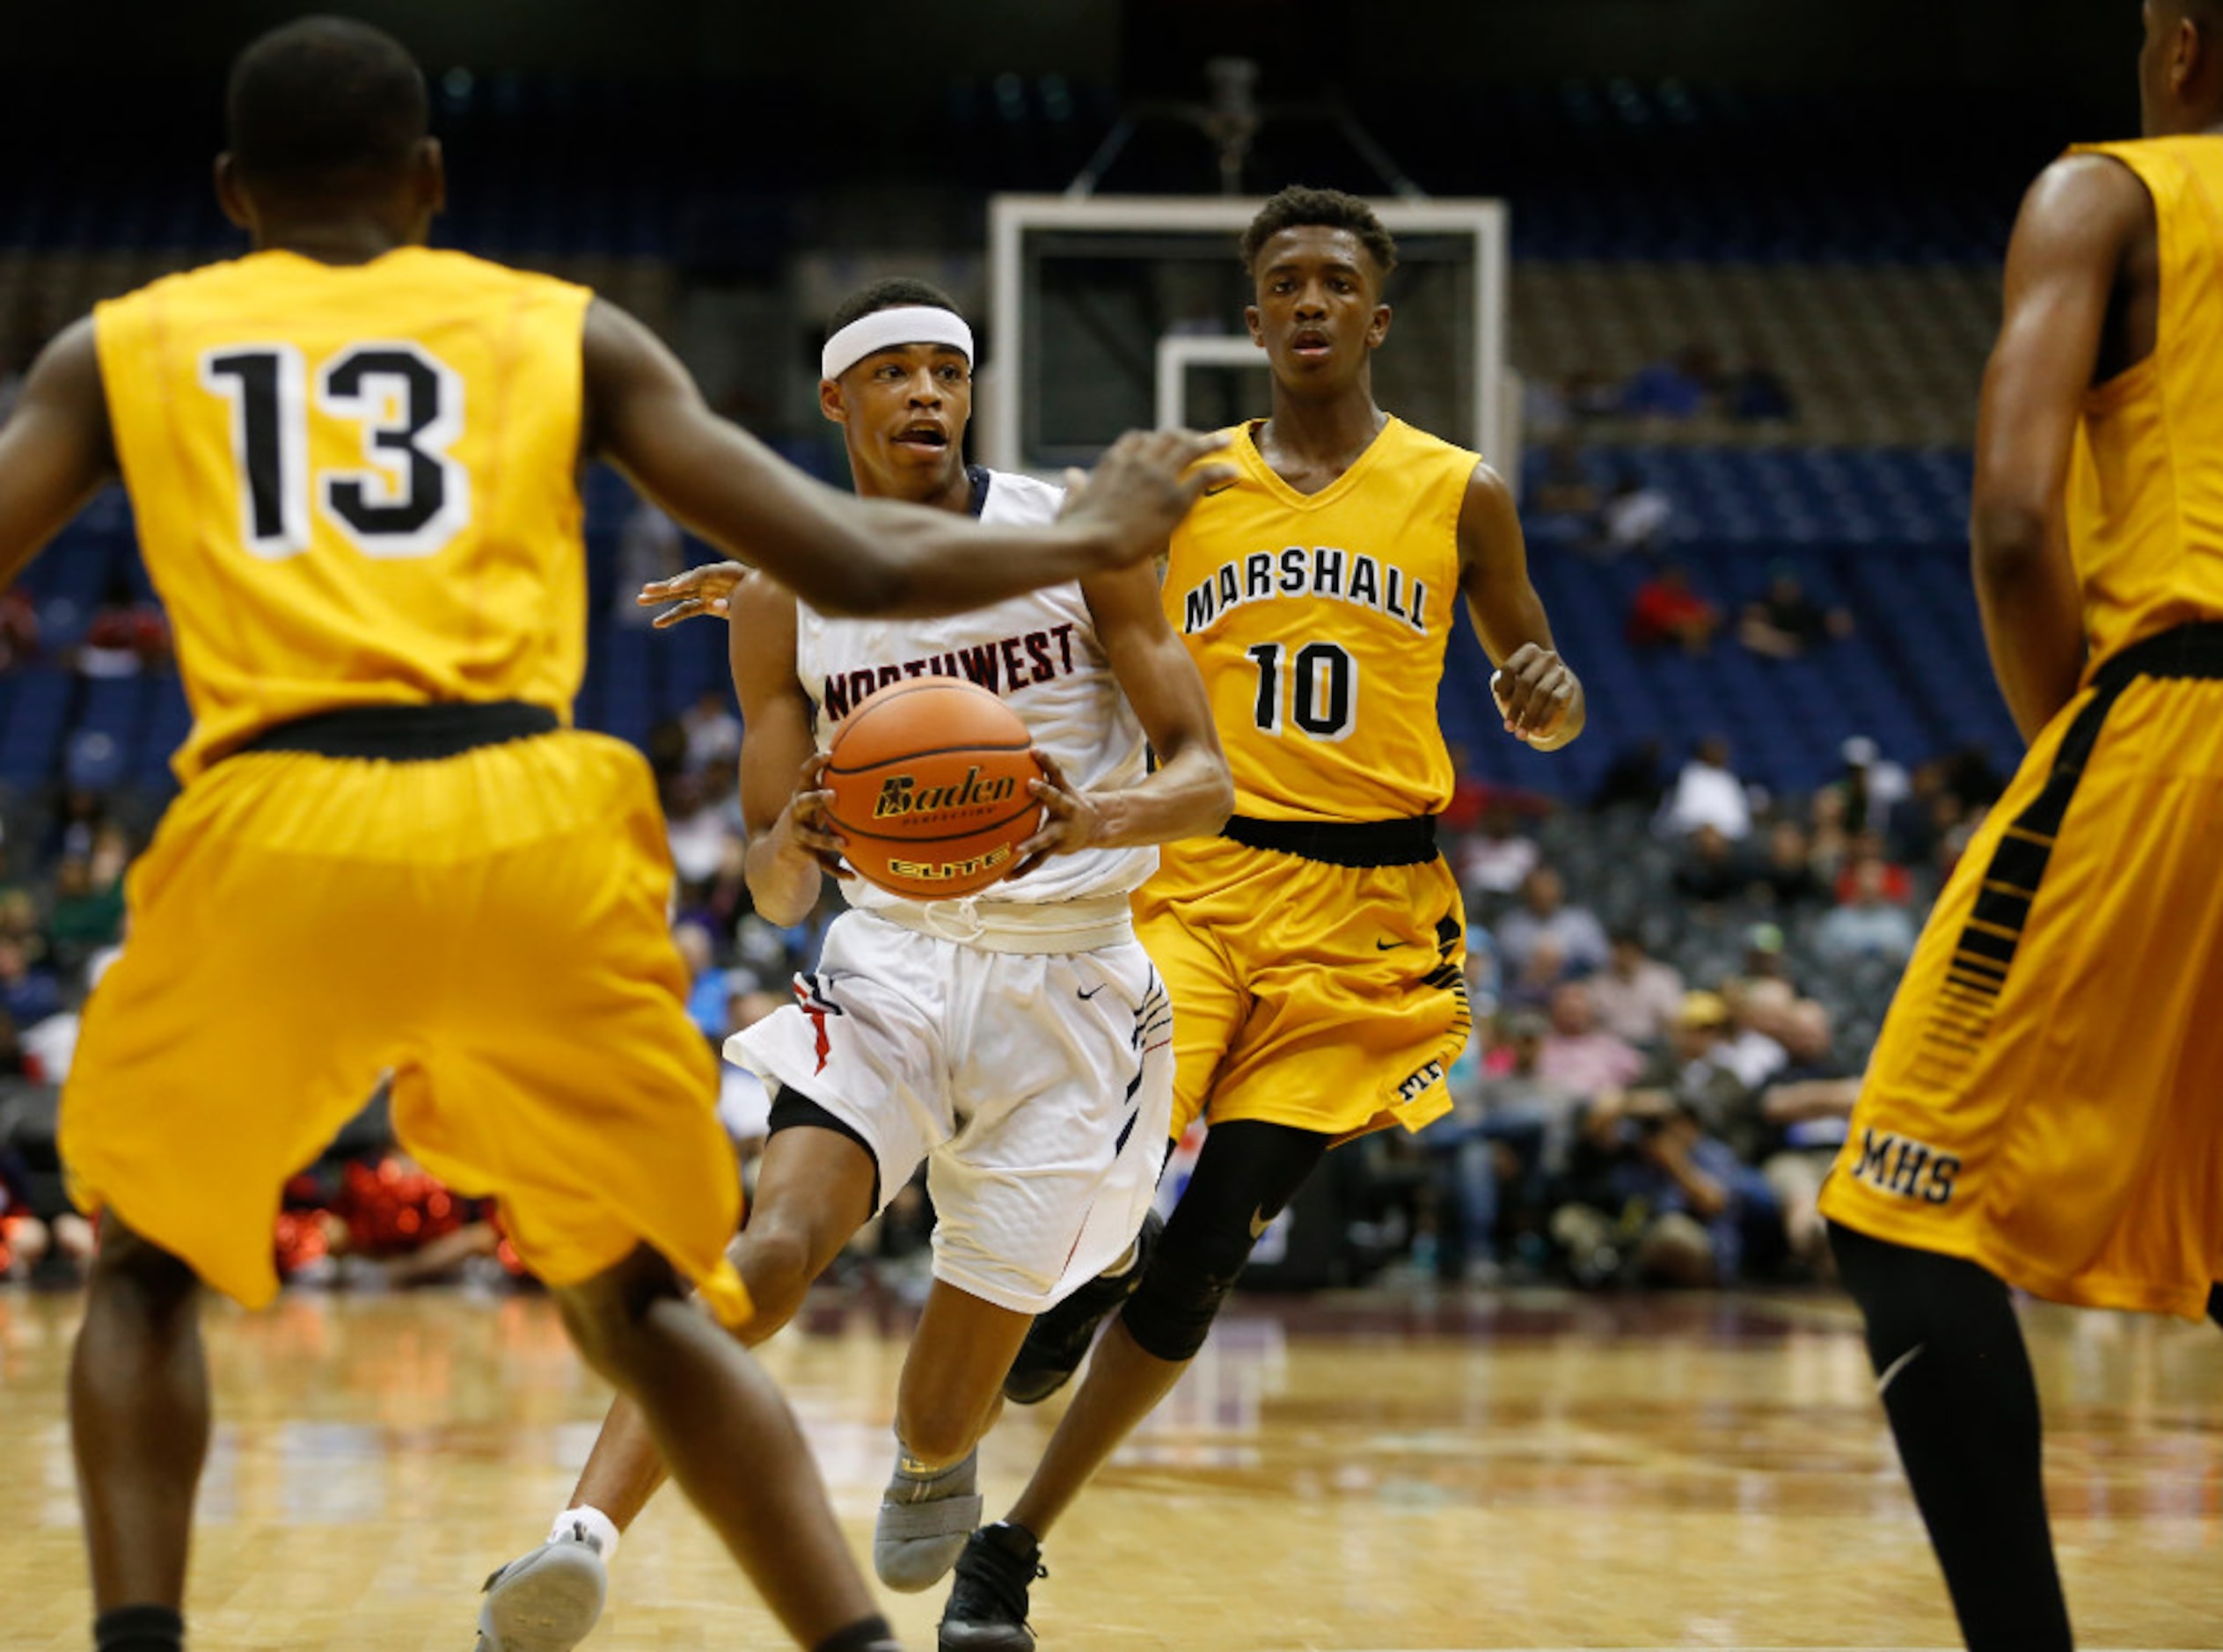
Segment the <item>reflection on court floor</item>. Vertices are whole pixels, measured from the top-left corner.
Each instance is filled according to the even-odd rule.
[[[1042,1652],[1421,1652],[1643,1648],[1949,1648],[1956,1637],[1880,1420],[1850,1312],[1832,1297],[1607,1298],[1521,1295],[1247,1301],[1219,1329],[1189,1378],[1053,1537],[1034,1600]],[[474,1593],[488,1569],[541,1534],[592,1440],[607,1394],[574,1361],[545,1300],[289,1296],[268,1315],[212,1315],[219,1413],[192,1582],[197,1645],[452,1652],[469,1644]],[[2223,1351],[2212,1329],[2035,1310],[2029,1319],[2049,1418],[2048,1476],[2073,1607],[2095,1647],[2223,1647]],[[0,1445],[11,1467],[16,1533],[0,1553],[6,1647],[78,1652],[89,1619],[61,1393],[77,1299],[0,1292]],[[910,1320],[899,1305],[869,1297],[826,1298],[764,1353],[806,1423],[845,1523],[861,1550],[888,1463],[893,1391]],[[692,1511],[666,1498],[628,1539],[595,1649],[779,1644],[768,1619]],[[1017,1492],[1062,1402],[1005,1414],[983,1458],[991,1515]],[[912,1648],[931,1647],[939,1596],[896,1598],[890,1612]]]

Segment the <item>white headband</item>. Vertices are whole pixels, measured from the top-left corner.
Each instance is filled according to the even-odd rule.
[[[934,306],[903,306],[871,312],[839,330],[826,340],[822,355],[822,377],[833,380],[867,357],[881,351],[910,344],[946,345],[962,353],[969,363],[974,356],[973,336],[964,319],[951,311]]]

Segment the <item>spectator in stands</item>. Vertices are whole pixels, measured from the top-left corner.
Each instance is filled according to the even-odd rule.
[[[1570,437],[1561,437],[1547,448],[1546,461],[1532,499],[1532,508],[1539,513],[1582,518],[1586,523],[1595,518],[1602,504],[1601,495],[1584,466],[1580,445]]]
[[[1539,1011],[1547,1005],[1557,988],[1578,973],[1570,967],[1565,947],[1557,935],[1547,932],[1538,937],[1525,954],[1519,968],[1503,981],[1502,1000],[1505,1007]]]
[[[724,806],[734,793],[738,775],[728,766],[715,766],[694,774],[683,774],[667,784],[668,835],[676,872],[684,886],[705,885],[713,882],[727,862],[728,841],[736,832]]]
[[[1726,1283],[1737,1277],[1748,1247],[1780,1239],[1781,1223],[1765,1179],[1741,1163],[1723,1132],[1745,1128],[1749,1093],[1721,1058],[1729,1021],[1729,1005],[1716,994],[1693,991],[1678,1012],[1670,1049],[1653,1064],[1639,1086],[1599,1096],[1584,1115],[1568,1181],[1573,1201],[1554,1214],[1552,1233],[1566,1250],[1576,1283],[1602,1283],[1620,1276],[1685,1286]]]
[[[0,673],[13,669],[33,662],[38,654],[40,629],[36,606],[19,584],[0,593]]]
[[[685,735],[687,767],[694,771],[734,766],[737,763],[741,748],[742,725],[734,710],[729,691],[720,687],[707,690],[679,718]]]
[[[1484,810],[1476,833],[1463,841],[1457,851],[1459,881],[1470,896],[1510,895],[1519,888],[1539,863],[1539,852],[1534,841],[1520,831],[1518,821],[1510,803],[1501,798],[1491,802]]]
[[[1740,618],[1738,634],[1744,646],[1753,652],[1779,660],[1796,659],[1827,641],[1851,635],[1854,625],[1850,611],[1841,607],[1825,609],[1807,593],[1793,566],[1780,562],[1773,567],[1766,591],[1759,599],[1746,605]]]
[[[1912,785],[1904,767],[1883,757],[1875,740],[1856,735],[1844,741],[1840,755],[1846,769],[1842,777],[1825,790],[1841,799],[1841,819],[1846,830],[1854,833],[1887,830],[1891,808],[1911,795]]]
[[[1910,866],[1931,862],[1941,837],[1963,817],[1963,810],[1958,799],[1941,790],[1934,770],[1926,767],[1915,771],[1911,796],[1891,812],[1889,830],[1883,838],[1886,858],[1896,866]]]
[[[2004,791],[2004,782],[1982,746],[1971,743],[1961,746],[1937,764],[1941,787],[1958,799],[1966,811],[1974,812],[1995,802]]]
[[[1722,623],[1719,609],[1693,590],[1686,569],[1671,562],[1640,587],[1634,596],[1627,627],[1627,640],[1639,647],[1674,644],[1693,656],[1707,653]]]
[[[1576,1093],[1587,1095],[1630,1085],[1646,1064],[1636,1048],[1598,1025],[1590,987],[1583,982],[1567,982],[1555,988],[1549,1001],[1549,1030],[1541,1046],[1537,1069],[1541,1077]]]
[[[1729,1005],[1722,996],[1709,990],[1686,991],[1671,1024],[1667,1045],[1653,1056],[1633,1088],[1637,1092],[1656,1093],[1658,1100],[1686,1112],[1710,1133],[1718,1134],[1737,1128],[1746,1113],[1747,1092],[1722,1057],[1731,1029]]]
[[[1902,865],[1928,864],[1948,873],[1957,859],[1973,830],[1999,794],[2000,779],[1979,748],[1965,747],[1919,767],[1912,778],[1910,797],[1890,811],[1887,835],[1891,859]]]
[[[1594,548],[1611,557],[1632,552],[1649,552],[1656,550],[1674,520],[1673,500],[1663,490],[1649,483],[1634,469],[1625,469],[1599,512],[1600,534]]]
[[[698,923],[724,941],[731,940],[742,918],[752,910],[746,883],[746,839],[740,832],[729,832],[725,837],[719,866],[711,880],[687,886],[691,899],[681,917]]]
[[[1747,981],[1776,981],[1792,984],[1786,935],[1781,926],[1773,923],[1760,923],[1751,925],[1744,933],[1744,969]]]
[[[1547,1035],[1547,1021],[1534,1011],[1523,1010],[1503,1017],[1493,1057],[1454,1085],[1452,1117],[1422,1137],[1450,1184],[1443,1189],[1458,1211],[1466,1278],[1471,1283],[1491,1283],[1499,1272],[1497,1234],[1507,1189],[1513,1189],[1519,1202],[1539,1209],[1545,1202],[1545,1179],[1562,1159],[1580,1098],[1541,1071],[1541,1059]]]
[[[1610,962],[1589,981],[1591,1001],[1600,1026],[1618,1038],[1648,1049],[1662,1041],[1683,997],[1682,977],[1672,967],[1649,956],[1641,936],[1634,929],[1623,928],[1612,934]]]
[[[746,970],[726,970],[717,968],[713,936],[698,923],[683,921],[673,927],[673,938],[692,983],[688,1001],[688,1013],[706,1039],[720,1044],[727,1034],[731,998],[737,992],[752,990],[761,983]]]
[[[1846,800],[1842,792],[1827,786],[1815,793],[1810,803],[1810,862],[1817,879],[1833,891],[1836,879],[1846,865],[1852,838],[1845,825]]]
[[[720,1062],[720,1119],[746,1164],[759,1156],[769,1132],[770,1093],[759,1075],[729,1063]],[[780,1007],[782,998],[755,984],[755,977],[742,970],[726,971],[729,989],[724,1035],[742,1032]]]
[[[1547,936],[1557,943],[1568,973],[1583,976],[1603,966],[1609,950],[1602,925],[1588,908],[1566,903],[1563,881],[1549,865],[1538,865],[1522,883],[1522,903],[1505,916],[1497,927],[1497,940],[1506,963],[1517,973],[1525,973],[1533,950]]]
[[[688,773],[686,728],[676,717],[661,717],[652,723],[647,733],[644,749],[650,767],[664,791],[662,800],[669,815],[673,805],[669,788],[673,780]]]
[[[1465,971],[1471,1011],[1477,1023],[1495,1012],[1504,996],[1503,965],[1499,947],[1493,932],[1469,917],[1466,934],[1466,959]]]
[[[1909,905],[1913,896],[1912,880],[1906,867],[1893,861],[1889,856],[1883,834],[1870,829],[1854,834],[1849,840],[1846,859],[1833,884],[1832,894],[1837,904],[1846,904],[1856,898],[1858,870],[1862,862],[1875,862],[1880,868],[1880,888],[1883,897],[1895,905]]]
[[[0,1149],[0,1277],[14,1280],[27,1279],[40,1261],[50,1256],[59,1259],[69,1273],[80,1278],[94,1251],[96,1241],[91,1224],[70,1210],[56,1211],[49,1221],[38,1215],[32,1198],[30,1173],[20,1154],[11,1149]]]
[[[67,788],[41,852],[51,861],[73,857],[91,859],[99,833],[109,822],[109,806],[106,797],[99,792],[81,786]]]
[[[1726,984],[1723,995],[1730,1017],[1729,1034],[1715,1051],[1715,1059],[1734,1074],[1744,1091],[1756,1093],[1788,1063],[1788,1056],[1781,1037],[1796,997],[1788,982],[1773,975],[1744,978]],[[1754,1120],[1733,1120],[1722,1132],[1741,1153],[1758,1145],[1757,1132],[1748,1128]]]
[[[1684,898],[1705,906],[1716,906],[1732,900],[1745,888],[1746,875],[1735,847],[1716,824],[1708,822],[1699,826],[1686,841],[1672,875],[1673,888]]]
[[[0,1010],[0,1078],[28,1078],[35,1082],[45,1080],[47,1077],[35,1056],[26,1046],[19,1029],[11,1017]]]
[[[1814,938],[1817,954],[1825,962],[1839,966],[1861,960],[1876,960],[1903,966],[1914,948],[1915,928],[1905,907],[1890,901],[1886,891],[1888,866],[1872,854],[1854,861],[1850,870],[1850,899],[1824,917]]]
[[[735,928],[733,953],[736,961],[766,979],[780,979],[800,969],[808,968],[806,961],[814,955],[820,928],[815,925],[818,909],[801,924],[787,928],[776,927],[753,911],[742,918]]]
[[[1788,1053],[1787,1064],[1774,1075],[1761,1098],[1761,1115],[1768,1137],[1761,1169],[1783,1212],[1785,1228],[1793,1259],[1812,1271],[1826,1272],[1829,1254],[1817,1204],[1820,1186],[1846,1135],[1846,1125],[1860,1088],[1860,1075],[1834,1052],[1832,1027],[1825,1007],[1811,1000],[1800,1000],[1786,1014],[1781,1035]]]
[[[64,967],[74,967],[104,947],[115,943],[121,933],[125,909],[120,865],[105,882],[96,881],[92,860],[71,856],[56,867],[54,896],[48,920],[48,933],[55,955]]]
[[[652,625],[656,610],[640,605],[635,598],[643,587],[682,573],[685,559],[682,531],[671,517],[646,498],[638,498],[620,527],[618,538],[617,574],[611,600],[613,617],[620,625],[643,629]]]
[[[1656,814],[1664,789],[1662,747],[1656,739],[1648,738],[1620,749],[1611,762],[1591,799],[1591,808],[1600,812],[1625,806],[1639,807],[1648,815]]]
[[[1741,843],[1751,830],[1751,804],[1744,781],[1733,771],[1729,742],[1718,735],[1702,740],[1678,775],[1659,821],[1661,830],[1671,837],[1684,837],[1710,826],[1732,843]]]
[[[1795,403],[1787,384],[1775,369],[1757,359],[1748,359],[1729,375],[1722,387],[1722,398],[1729,418],[1739,423],[1774,424],[1787,422],[1795,416]]]
[[[1931,843],[1926,858],[1941,878],[1949,876],[1988,811],[1988,806],[1966,807],[1956,792],[1941,792],[1933,801]]]
[[[1777,820],[1769,829],[1766,858],[1755,874],[1754,887],[1775,910],[1789,917],[1821,906],[1830,899],[1829,891],[1813,868],[1810,838],[1795,820]]]
[[[167,662],[172,649],[167,621],[158,608],[138,596],[128,576],[119,575],[111,581],[102,603],[93,613],[77,655],[77,668],[84,676],[111,679],[135,676]]]
[[[1625,416],[1677,423],[1688,421],[1706,411],[1716,390],[1719,376],[1718,358],[1714,351],[1703,346],[1690,346],[1672,356],[1641,368],[1624,386],[1620,410]]]
[[[1633,1093],[1601,1100],[1585,1114],[1568,1182],[1574,1197],[1553,1212],[1550,1226],[1578,1286],[1622,1283],[1700,1289],[1733,1281],[1737,1274],[1744,1173],[1729,1151],[1703,1133],[1689,1115]]]
[[[1612,418],[1621,412],[1622,391],[1610,377],[1592,369],[1578,369],[1563,381],[1563,395],[1568,408],[1578,424]]]
[[[45,957],[46,943],[37,899],[28,888],[13,887],[0,891],[0,939],[11,941],[22,948],[27,959],[36,962]]]
[[[480,1286],[513,1283],[526,1276],[523,1263],[505,1237],[494,1202],[458,1195],[417,1163],[390,1136],[331,1176],[329,1173],[296,1179],[276,1229],[281,1273],[292,1284],[330,1284],[382,1290],[466,1282]]]
[[[23,945],[11,939],[0,939],[0,1004],[17,1027],[27,1030],[62,1008],[62,994],[53,973],[32,963]]]

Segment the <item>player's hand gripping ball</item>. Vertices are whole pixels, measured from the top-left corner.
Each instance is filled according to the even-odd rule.
[[[836,729],[823,783],[834,795],[827,815],[850,866],[868,882],[908,899],[930,901],[976,894],[1001,880],[1018,864],[1017,848],[1035,832],[1042,811],[1028,784],[1042,777],[1026,723],[994,694],[970,683],[928,676],[881,688],[859,703]]]

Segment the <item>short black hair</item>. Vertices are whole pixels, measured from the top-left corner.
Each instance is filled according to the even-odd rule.
[[[248,178],[296,188],[320,186],[348,173],[378,173],[398,169],[428,131],[428,102],[423,75],[407,50],[389,33],[351,18],[311,15],[264,33],[243,50],[232,67],[227,88],[228,143],[235,163]]]
[[[962,317],[956,302],[940,289],[922,280],[908,277],[893,277],[875,281],[849,295],[831,312],[826,328],[828,338],[864,317],[892,308],[915,306],[938,308]]]
[[[1255,277],[1257,260],[1268,241],[1278,233],[1291,228],[1317,226],[1349,231],[1360,240],[1385,277],[1397,267],[1397,245],[1372,208],[1362,199],[1337,190],[1293,186],[1284,188],[1264,203],[1241,237],[1239,245],[1245,272]]]

